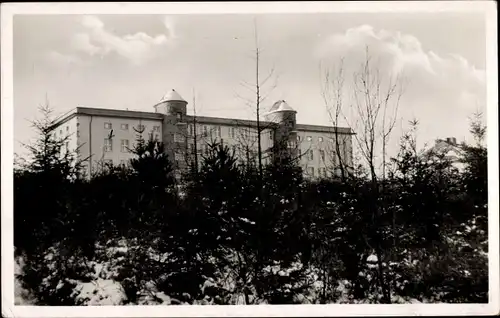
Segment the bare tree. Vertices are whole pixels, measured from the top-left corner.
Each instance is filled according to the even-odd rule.
[[[341,57],[338,68],[329,69],[329,68],[323,71],[320,64],[320,69],[324,78],[324,84],[321,89],[321,93],[333,127],[335,139],[334,140],[334,148],[332,154],[331,153],[334,171],[338,167],[340,170],[341,176],[341,180],[345,181],[347,176],[346,165],[343,154],[345,153],[345,149],[341,149],[341,143],[344,148],[345,146],[345,141],[340,139],[341,134],[339,134],[340,120],[344,114],[343,111],[345,106],[343,102],[344,84],[344,59]]]
[[[396,75],[390,74],[387,81],[377,65],[373,63],[367,46],[365,58],[359,69],[352,74],[352,87],[345,86],[344,60],[341,59],[338,68],[332,71],[328,70],[324,76],[325,85],[322,91],[324,99],[329,111],[332,122],[335,126],[339,125],[339,118],[344,119],[347,126],[356,132],[354,136],[358,150],[368,170],[373,192],[372,198],[373,202],[369,205],[371,210],[373,223],[373,236],[375,244],[371,244],[377,255],[379,275],[379,281],[383,294],[384,302],[390,303],[390,291],[389,284],[385,282],[383,266],[380,229],[376,227],[381,214],[385,209],[384,204],[379,202],[379,198],[383,193],[386,174],[386,163],[388,141],[397,121],[399,105],[403,92],[403,79],[400,74]],[[340,145],[337,137],[336,146],[341,167],[345,178],[345,166],[340,155]],[[348,96],[352,93],[352,101],[347,109],[343,102],[344,96]],[[381,176],[382,182],[380,182],[378,172],[378,158],[381,154]],[[345,114],[349,110],[356,121],[350,121]]]
[[[199,166],[198,163],[198,150],[197,146],[198,144],[197,127],[197,123],[196,102],[196,95],[194,87],[193,90],[193,124],[192,122],[193,128],[193,149],[194,163],[194,167],[195,175],[197,175]]]
[[[263,175],[263,163],[262,165],[263,156],[262,143],[261,145],[262,138],[261,134],[267,127],[262,127],[261,122],[262,103],[267,99],[276,86],[276,82],[265,89],[267,92],[263,94],[264,87],[275,74],[274,66],[270,71],[269,74],[262,79],[261,64],[261,56],[262,50],[259,44],[258,28],[256,19],[254,19],[254,43],[255,47],[254,51],[255,71],[255,82],[250,83],[248,82],[242,82],[241,85],[255,96],[255,99],[244,98],[240,95],[237,96],[244,100],[247,106],[248,106],[255,110],[257,131],[257,157],[259,173],[261,180]]]
[[[372,181],[377,182],[377,170],[376,158],[379,151],[382,156],[382,179],[385,179],[385,173],[387,145],[390,136],[396,123],[400,100],[403,92],[403,78],[399,75],[394,76],[391,74],[385,86],[381,72],[377,66],[373,66],[368,47],[366,47],[366,59],[361,66],[360,70],[355,73],[353,81],[354,86],[353,90],[354,96],[354,113],[358,120],[357,128],[360,133],[355,136],[359,146],[359,149],[370,171]],[[381,149],[377,149],[379,137],[382,143]]]

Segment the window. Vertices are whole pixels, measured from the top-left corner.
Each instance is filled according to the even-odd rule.
[[[269,139],[272,140],[273,140],[273,133],[272,129],[269,133]]]
[[[332,143],[334,143],[334,139],[333,138],[329,138],[329,141]]]
[[[218,137],[221,137],[221,127],[219,126],[217,127]]]
[[[69,129],[69,126],[66,126],[66,130],[68,133]]]
[[[79,127],[80,125],[81,124],[77,122],[76,126]]]
[[[105,122],[104,124],[104,128],[107,129],[112,129],[112,124],[109,122]]]
[[[319,150],[320,157],[322,161],[325,161],[325,151],[323,150]]]
[[[68,153],[69,151],[69,142],[66,142],[65,144],[65,148]]]
[[[154,137],[155,140],[159,140],[159,134],[155,134]]]
[[[62,129],[60,129],[59,134],[62,135]]]
[[[318,141],[321,142],[323,142],[323,137],[318,137]]]
[[[174,142],[184,142],[183,136],[180,134],[174,134]]]
[[[129,148],[129,140],[121,140],[121,152],[125,153],[128,152]]]
[[[154,132],[159,132],[160,130],[160,126],[154,126],[153,129]]]
[[[189,135],[192,136],[193,134],[193,125],[190,124],[189,127]]]
[[[314,167],[308,167],[307,172],[308,170],[308,174],[312,177],[314,177]]]
[[[312,141],[312,137],[311,136],[307,136],[307,141]]]
[[[314,158],[313,154],[313,150],[312,149],[308,151],[308,156],[307,154],[308,160],[313,160],[313,156]]]
[[[121,129],[124,130],[128,130],[129,129],[129,125],[127,124],[121,124]]]
[[[208,136],[207,127],[208,126],[203,126],[203,136],[206,137]]]
[[[179,111],[176,115],[176,116],[178,120],[182,120],[182,113],[180,112]]]
[[[231,129],[231,137],[234,138],[235,138],[235,129],[233,126]]]
[[[319,169],[318,173],[320,177],[326,177],[326,168],[319,168]]]
[[[112,139],[106,139],[108,138],[104,139],[104,151],[107,152],[111,152],[112,150]]]

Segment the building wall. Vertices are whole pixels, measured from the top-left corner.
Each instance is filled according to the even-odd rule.
[[[209,148],[209,144],[213,142],[221,142],[235,151],[236,155],[242,159],[246,159],[247,151],[250,150],[250,155],[253,160],[257,160],[258,144],[257,128],[240,124],[236,121],[226,124],[215,124],[211,122],[197,121],[196,126],[196,130],[197,150],[199,154],[206,153]],[[264,129],[261,134],[261,147],[263,152],[274,144],[270,138],[270,133],[271,129]],[[194,126],[191,118],[187,126],[188,142],[188,148],[192,149],[195,137]]]
[[[297,141],[300,152],[300,164],[306,176],[314,178],[328,176],[332,176],[333,173],[338,174],[337,165],[338,167],[338,159],[336,153],[335,132],[323,132],[299,130],[297,133]],[[339,134],[340,140],[341,157],[350,165],[352,162],[352,137],[347,134]],[[312,158],[309,156],[312,151]]]
[[[66,144],[62,150],[64,151],[68,150],[72,152],[76,150],[78,145],[77,138],[77,129],[78,117],[72,117],[72,118],[63,123],[63,124],[56,127],[53,132],[53,136],[57,139],[62,139],[67,138]]]
[[[144,139],[148,139],[151,132],[155,138],[161,139],[162,133],[162,124],[161,120],[156,120],[136,118],[124,118],[116,117],[79,114],[77,117],[79,136],[77,141],[80,146],[80,154],[81,158],[90,158],[89,163],[92,162],[92,170],[87,163],[87,170],[90,174],[99,161],[111,162],[115,165],[123,164],[133,157],[132,154],[121,147],[122,140],[128,140],[129,149],[135,147],[137,136],[140,134],[134,130],[140,128],[139,125],[143,125],[145,130],[141,133]],[[109,151],[104,151],[105,142],[112,128],[113,132],[112,147]],[[111,128],[105,127],[105,123],[111,123]]]

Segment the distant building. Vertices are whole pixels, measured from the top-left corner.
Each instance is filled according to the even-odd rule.
[[[463,170],[464,166],[460,161],[462,154],[462,148],[457,142],[455,137],[449,137],[445,139],[436,139],[434,146],[430,148],[427,152],[427,154],[435,154],[444,155],[445,158],[451,161],[453,166],[461,171]]]
[[[55,122],[53,134],[57,137],[70,136],[67,149],[72,150],[78,147],[80,158],[90,158],[85,167],[89,175],[96,169],[98,163],[126,164],[133,156],[128,149],[134,147],[138,133],[145,139],[154,138],[162,141],[176,168],[183,169],[194,160],[196,138],[196,152],[198,156],[208,152],[210,141],[220,142],[233,148],[242,160],[257,160],[257,121],[187,115],[187,102],[174,90],[170,90],[154,107],[155,112],[147,112],[78,107]],[[285,151],[298,158],[306,176],[310,178],[327,177],[338,172],[337,155],[334,154],[335,146],[335,128],[339,137],[342,161],[348,165],[352,165],[352,132],[349,128],[296,124],[296,112],[282,99],[274,104],[261,123],[261,144],[264,164],[268,162],[273,154],[278,156]]]

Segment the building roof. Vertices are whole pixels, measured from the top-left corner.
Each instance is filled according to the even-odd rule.
[[[425,152],[426,155],[443,154],[447,157],[448,157],[454,160],[458,158],[461,154],[462,152],[462,148],[460,144],[457,144],[455,139],[448,138],[447,140],[438,139],[435,141],[435,145],[429,149]]]
[[[334,133],[336,132],[340,134],[346,134],[353,135],[355,134],[350,127],[342,127],[326,126],[318,125],[300,124],[296,124],[296,130],[298,131],[309,132],[307,131],[315,132]]]
[[[163,120],[163,115],[159,113],[151,112],[133,111],[127,110],[123,110],[100,108],[77,107],[59,117],[54,121],[53,127],[56,127],[64,123],[73,118],[77,115],[98,116],[107,117],[113,117],[137,119]]]
[[[276,102],[275,102],[269,111],[269,113],[283,111],[290,111],[297,112],[287,104],[285,100],[280,100]]]
[[[77,115],[98,116],[108,117],[135,118],[155,120],[163,120],[164,115],[160,113],[124,110],[98,108],[78,107],[69,112],[57,119],[54,125],[56,127],[69,120]],[[196,121],[201,124],[227,125],[232,126],[236,126],[257,127],[257,122],[254,120],[248,120],[216,117],[196,116]],[[335,131],[342,134],[355,134],[350,128],[344,127],[323,126],[317,125],[297,124],[296,127],[297,131],[311,131],[329,133],[335,133]],[[261,128],[270,128],[275,126],[277,124],[266,121],[260,121]],[[192,118],[192,116],[187,116],[187,118]],[[187,119],[189,123],[191,120]]]
[[[225,125],[231,126],[250,127],[257,127],[257,121],[253,120],[237,119],[217,117],[196,116],[196,122],[202,124]],[[271,122],[264,121],[260,121],[261,128],[273,127],[275,124]]]
[[[159,102],[174,101],[179,101],[186,102],[175,89],[172,89],[163,96]]]

